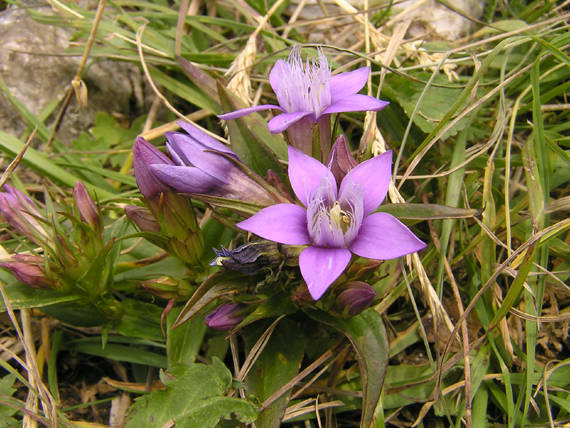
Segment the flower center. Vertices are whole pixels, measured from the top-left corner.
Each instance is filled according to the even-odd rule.
[[[363,215],[363,196],[361,191],[353,186],[347,191],[343,191],[337,201],[336,194],[336,183],[332,183],[324,178],[319,186],[308,200],[307,215],[308,232],[313,244],[319,246],[337,248],[345,248],[355,239],[362,223]]]
[[[276,93],[280,106],[290,113],[304,111],[311,111],[315,115],[314,120],[318,119],[320,115],[331,103],[330,82],[331,74],[327,59],[320,50],[318,58],[314,58],[303,63],[299,47],[294,47],[289,57],[284,75],[277,89]]]

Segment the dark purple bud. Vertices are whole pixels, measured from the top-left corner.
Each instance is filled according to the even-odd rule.
[[[283,257],[276,242],[268,241],[259,241],[245,244],[233,250],[229,250],[222,247],[221,250],[214,249],[216,256],[209,265],[214,266],[222,266],[229,270],[238,271],[250,275],[254,274],[265,268],[277,267],[283,261]]]
[[[37,244],[41,245],[49,240],[47,233],[44,228],[40,223],[39,219],[44,218],[31,199],[13,187],[5,185],[6,192],[0,192],[0,212],[8,223],[21,234],[25,235]]]
[[[230,330],[241,322],[245,317],[245,315],[240,313],[246,308],[246,305],[240,304],[231,304],[227,303],[220,306],[206,316],[205,322],[208,327],[218,330]]]
[[[144,197],[150,201],[159,197],[162,192],[172,192],[172,190],[155,176],[150,165],[172,165],[170,159],[142,137],[138,137],[135,141],[133,148],[133,164],[136,181],[139,188]]]
[[[75,201],[81,220],[86,223],[97,229],[101,229],[101,221],[98,209],[95,203],[89,194],[84,184],[80,181],[78,181],[74,189],[74,195]]]
[[[9,261],[0,263],[0,267],[9,269],[18,281],[29,285],[35,288],[50,288],[51,284],[46,277],[43,267],[44,259],[38,256],[17,254],[11,257]]]
[[[347,284],[340,293],[337,298],[337,308],[344,313],[346,312],[349,316],[355,316],[371,305],[377,295],[374,289],[369,285],[363,282],[355,281]]]
[[[151,232],[158,233],[162,231],[159,224],[156,220],[151,212],[147,209],[142,207],[129,205],[125,207],[125,212],[129,219],[134,222],[141,231],[146,232]]]
[[[331,150],[327,164],[329,167],[335,178],[337,183],[341,183],[344,177],[350,170],[358,165],[358,164],[352,155],[349,148],[348,143],[344,135],[340,135],[335,142]]]

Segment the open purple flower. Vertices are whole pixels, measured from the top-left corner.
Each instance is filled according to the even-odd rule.
[[[219,118],[226,120],[235,119],[254,112],[270,109],[279,109],[282,113],[269,121],[268,126],[271,133],[281,133],[289,128],[290,138],[293,144],[299,148],[303,148],[312,140],[312,125],[320,121],[329,121],[329,114],[345,112],[366,111],[378,111],[387,106],[388,102],[366,95],[358,94],[365,84],[370,73],[370,67],[363,67],[351,72],[342,73],[332,76],[325,54],[320,51],[317,59],[303,63],[299,47],[294,47],[291,52],[288,61],[278,60],[270,72],[269,81],[276,95],[279,105],[265,104],[247,108],[220,115]]]
[[[289,179],[296,195],[306,208],[293,204],[277,204],[263,209],[248,219],[236,225],[242,229],[256,234],[266,239],[289,245],[310,245],[300,253],[299,262],[301,273],[313,298],[317,301],[332,283],[340,276],[350,261],[352,253],[362,257],[383,260],[395,258],[422,250],[426,244],[419,239],[403,224],[390,214],[374,211],[385,198],[390,184],[392,152],[388,152],[361,163],[349,171],[338,186],[333,174],[325,165],[289,146]]]

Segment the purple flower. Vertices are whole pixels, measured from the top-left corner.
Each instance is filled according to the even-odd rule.
[[[326,57],[319,49],[318,58],[304,63],[301,56],[300,48],[296,46],[292,49],[288,61],[278,60],[270,72],[269,81],[276,95],[279,105],[265,104],[247,108],[220,115],[221,119],[228,120],[238,118],[253,112],[270,109],[279,109],[282,113],[269,121],[268,126],[271,133],[281,133],[287,129],[295,135],[290,137],[292,141],[298,139],[305,141],[312,138],[312,125],[316,123],[321,119],[328,120],[328,115],[335,113],[362,111],[378,111],[387,106],[388,102],[380,100],[370,96],[358,94],[365,84],[370,73],[370,67],[363,67],[354,71],[342,73],[332,76]]]
[[[210,313],[205,318],[205,322],[208,327],[219,330],[230,330],[241,322],[245,316],[240,313],[244,310],[246,306],[242,304],[227,303],[220,306]]]
[[[247,201],[264,205],[269,205],[276,202],[275,198],[267,191],[247,175],[242,169],[237,155],[221,143],[194,126],[184,122],[177,122],[187,133],[174,132],[166,133],[168,150],[174,162],[161,160],[150,165],[150,169],[163,185],[167,185],[180,192],[191,194],[203,194]]]
[[[373,212],[386,197],[391,178],[391,151],[363,162],[349,171],[338,186],[333,174],[325,165],[289,146],[289,179],[296,195],[306,208],[293,204],[279,204],[267,207],[248,219],[236,225],[242,229],[256,234],[266,239],[289,245],[310,245],[300,253],[299,262],[301,273],[313,298],[317,301],[332,283],[341,275],[351,259],[351,253],[367,258],[383,260],[395,258],[421,250],[427,245],[419,239],[403,224],[389,213]]]

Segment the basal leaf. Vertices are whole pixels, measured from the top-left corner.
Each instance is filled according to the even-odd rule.
[[[375,409],[381,394],[389,357],[389,347],[385,329],[381,316],[371,308],[349,319],[336,318],[323,312],[307,311],[308,315],[316,320],[332,326],[347,336],[358,354],[363,388],[363,400],[360,428],[367,428],[371,425]]]
[[[174,366],[167,372],[163,374],[162,379],[168,388],[163,391],[155,391],[149,394],[138,398],[131,408],[128,420],[124,428],[161,427],[172,422],[178,427],[207,428],[216,426],[222,417],[228,419],[234,416],[243,423],[251,423],[257,418],[257,409],[251,402],[236,398],[223,396],[230,388],[232,380],[229,370],[219,360],[215,359],[212,365],[199,364],[179,365]]]
[[[249,392],[254,394],[261,401],[265,400],[294,377],[298,372],[304,352],[304,342],[303,335],[294,321],[283,319],[278,324],[265,348],[246,378],[246,383]],[[289,400],[290,389],[260,413],[256,423],[257,428],[280,427],[282,417]],[[243,330],[246,346],[250,349],[261,335],[266,327],[267,323],[258,323]]]

